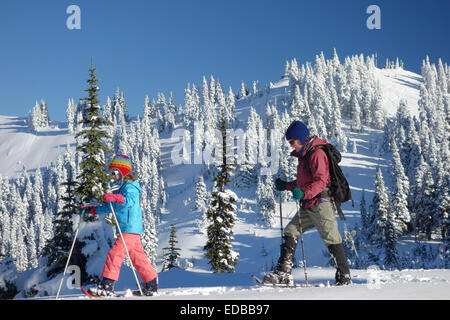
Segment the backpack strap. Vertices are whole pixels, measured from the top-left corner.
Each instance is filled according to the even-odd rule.
[[[340,219],[345,221],[346,219],[340,205],[341,204],[335,201],[333,201],[333,202],[335,206],[337,211],[340,218]]]
[[[302,161],[305,161],[309,172],[311,172],[311,170],[309,160],[310,157],[313,152],[318,149],[323,149],[325,148],[321,145],[311,148],[302,158]],[[327,157],[328,159],[328,156]]]
[[[346,220],[342,209],[339,202],[335,201],[333,197],[331,197],[329,189],[330,183],[325,188],[322,192],[315,196],[314,198],[330,198],[332,201],[336,209],[341,220]],[[306,161],[306,165],[309,171],[310,172],[312,171],[311,170],[309,162],[309,158],[310,156],[315,150],[320,149],[326,149],[321,145],[314,147],[306,153],[302,159],[302,161]],[[328,154],[327,156],[329,163],[330,161]]]

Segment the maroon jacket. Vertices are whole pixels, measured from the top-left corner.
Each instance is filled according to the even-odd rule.
[[[319,145],[324,145],[328,142],[319,138],[315,135],[304,147],[298,154],[295,150],[291,152],[291,156],[294,156],[298,158],[297,174],[297,179],[287,183],[287,190],[291,190],[295,187],[297,187],[303,191],[305,195],[302,202],[302,208],[308,208],[317,205],[320,200],[320,197],[314,198],[320,193],[321,193],[330,182],[329,167],[329,162],[326,153],[321,149],[315,150],[309,157],[309,163],[310,171],[308,168],[306,163],[302,160],[304,155],[312,148]]]

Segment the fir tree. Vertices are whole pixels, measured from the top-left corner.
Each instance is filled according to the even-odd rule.
[[[163,250],[167,250],[166,254],[164,255],[163,262],[163,266],[162,270],[163,272],[171,269],[175,267],[179,267],[179,264],[177,260],[180,255],[179,251],[182,249],[175,247],[178,242],[176,239],[176,233],[175,224],[171,224],[171,229],[169,241],[169,247],[163,248]]]
[[[276,203],[275,198],[273,193],[274,187],[271,176],[265,176],[258,179],[257,191],[256,192],[257,198],[257,202],[259,209],[259,214],[262,219],[269,227],[273,227],[275,225],[276,215]]]
[[[65,193],[62,199],[64,205],[62,210],[57,213],[54,223],[54,237],[48,241],[42,252],[42,256],[47,257],[47,266],[51,267],[48,276],[58,273],[62,271],[68,258],[68,256],[73,240],[74,235],[73,224],[73,217],[78,214],[80,208],[78,203],[76,203],[75,190],[79,184],[73,180],[72,169],[69,169],[69,173],[67,181],[61,184],[65,187]],[[79,242],[75,247],[76,249],[72,257],[72,263],[81,257],[77,249],[79,249]]]
[[[75,130],[76,126],[75,120],[76,114],[76,109],[75,104],[73,99],[69,99],[66,111],[66,115],[68,126],[68,132],[71,134],[73,134]]]
[[[361,225],[361,231],[364,239],[367,239],[369,226],[368,215],[366,205],[365,195],[365,191],[363,188],[362,192],[360,205]]]
[[[238,253],[233,251],[231,242],[234,240],[232,230],[236,217],[235,213],[236,207],[233,203],[237,201],[237,196],[231,191],[224,188],[230,181],[231,171],[233,167],[229,162],[227,151],[228,150],[226,124],[224,114],[224,109],[221,110],[222,156],[222,161],[218,175],[214,178],[216,189],[212,194],[211,199],[210,208],[207,212],[208,219],[211,223],[208,228],[207,232],[208,240],[204,247],[205,255],[209,260],[210,264],[215,273],[234,272],[234,267],[237,263]]]
[[[370,209],[370,213],[368,221],[368,231],[369,239],[370,243],[380,245],[382,244],[383,238],[385,233],[386,223],[389,207],[389,199],[383,178],[382,173],[380,167],[377,170],[376,178],[374,183],[375,191]]]
[[[199,211],[204,210],[202,209],[206,207],[208,200],[207,195],[206,186],[204,182],[203,176],[199,176],[196,186],[196,190],[195,205],[194,210],[198,210]]]
[[[241,81],[241,86],[239,95],[239,99],[241,99],[247,96],[248,94],[248,89],[247,91],[246,86],[244,82],[245,81]]]
[[[384,259],[383,264],[386,269],[390,269],[394,268],[396,269],[400,269],[400,265],[399,256],[398,252],[396,248],[397,238],[398,232],[396,224],[396,218],[392,208],[388,208],[388,212],[385,225],[384,232],[384,240],[383,244],[385,251],[385,255]]]
[[[99,87],[97,85],[98,80],[96,77],[95,70],[91,61],[90,74],[90,78],[86,80],[90,87],[84,91],[88,91],[88,97],[81,100],[86,102],[84,112],[84,116],[81,122],[85,127],[77,134],[76,138],[83,138],[83,142],[77,145],[77,151],[83,154],[80,166],[81,173],[78,178],[80,183],[76,190],[76,193],[82,201],[91,202],[96,198],[99,202],[107,189],[110,176],[103,170],[105,169],[104,152],[113,152],[110,148],[105,145],[105,139],[111,139],[105,130],[101,130],[103,126],[112,124],[100,116],[101,107],[98,105],[99,101],[98,96]]]
[[[396,216],[395,221],[392,222],[394,226],[397,231],[397,236],[400,236],[402,233],[410,230],[410,223],[411,217],[407,205],[407,198],[409,191],[409,180],[405,174],[403,166],[401,162],[399,153],[395,141],[394,141],[392,146],[393,152],[393,157],[392,161],[393,163],[392,170],[393,182],[391,198],[392,202],[392,206]]]
[[[50,121],[47,107],[45,101],[42,99],[40,104],[36,101],[35,107],[31,110],[29,112],[28,117],[28,121],[27,123],[29,128],[34,132],[38,132],[39,130],[40,129],[48,126]]]

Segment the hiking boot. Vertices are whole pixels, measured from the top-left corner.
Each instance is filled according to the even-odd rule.
[[[283,239],[284,240],[281,246],[280,256],[275,270],[269,273],[265,276],[263,280],[265,283],[276,284],[288,284],[288,285],[293,283],[293,278],[291,274],[291,270],[293,265],[293,260],[297,245],[297,239],[293,237],[288,236],[284,236]]]
[[[343,285],[347,285],[352,283],[351,279],[350,272],[344,248],[341,242],[340,244],[332,245],[328,246],[329,251],[334,261],[336,269],[335,277],[335,281],[337,282],[334,284],[338,286]]]
[[[156,278],[143,284],[142,289],[141,287],[143,295],[148,296],[152,296],[157,292],[158,288],[158,277],[156,277]],[[133,291],[133,295],[140,295],[140,292],[138,291]]]
[[[114,292],[114,287],[115,281],[110,279],[104,278],[103,278],[102,282],[96,286],[88,289],[88,291],[91,295],[99,297],[112,297],[116,296]]]
[[[352,284],[352,281],[349,273],[347,274],[343,274],[338,270],[337,269],[335,276],[335,281],[336,279],[335,285],[338,286],[347,285]]]

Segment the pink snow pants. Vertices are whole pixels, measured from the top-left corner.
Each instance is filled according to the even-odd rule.
[[[127,233],[123,233],[123,237],[125,241],[133,265],[139,274],[144,284],[156,278],[157,274],[145,253],[141,242],[139,234]],[[126,251],[121,238],[119,235],[107,256],[104,268],[102,273],[102,277],[116,281],[118,280],[121,266],[126,255]]]

